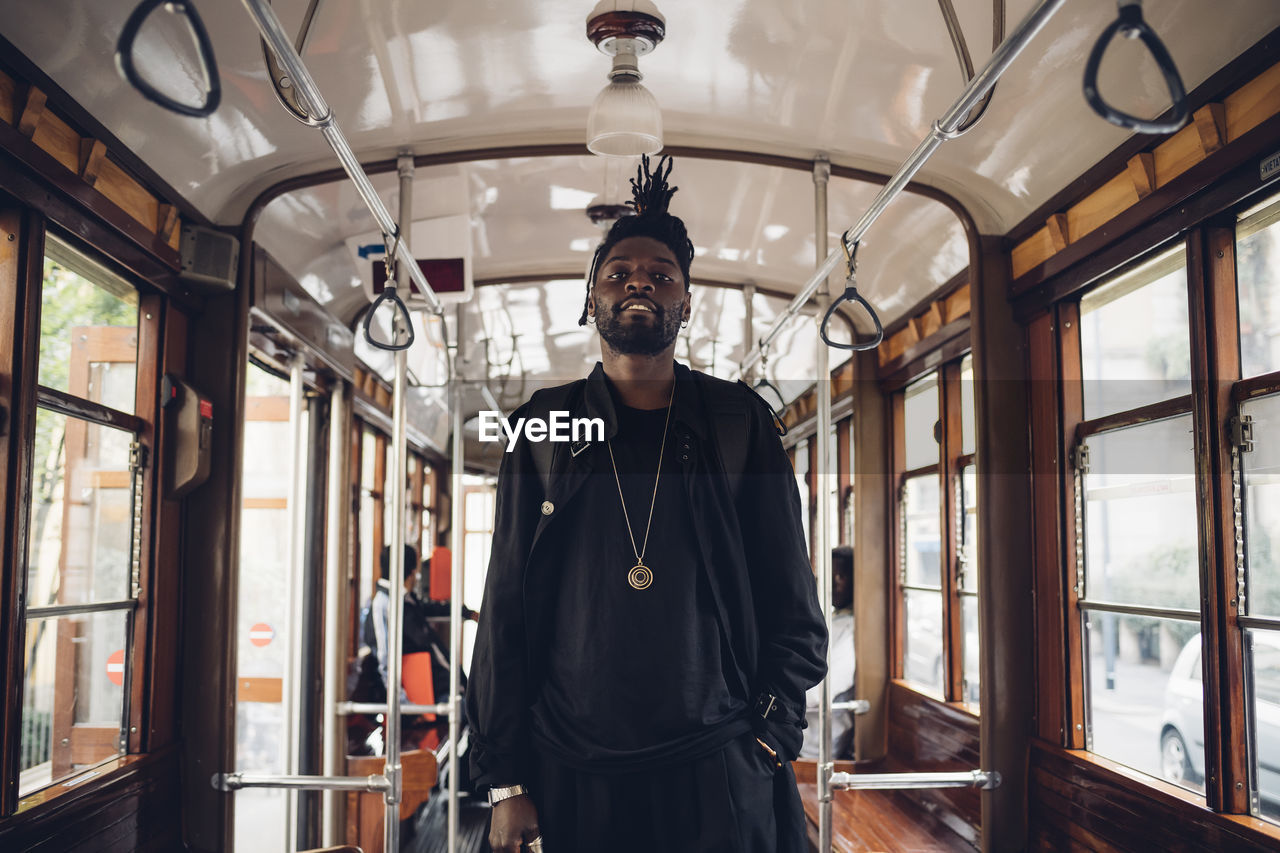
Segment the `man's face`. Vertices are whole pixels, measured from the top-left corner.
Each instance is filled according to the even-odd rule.
[[[594,317],[602,340],[618,354],[657,356],[675,343],[682,322],[688,318],[690,303],[682,273],[674,255],[663,243],[649,237],[629,237],[616,244],[599,267],[588,305],[588,314]]]
[[[850,607],[852,603],[852,576],[851,569],[837,565],[833,565],[832,584],[832,606],[839,610]]]

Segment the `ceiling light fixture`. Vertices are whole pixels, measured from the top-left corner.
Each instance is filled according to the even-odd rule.
[[[613,57],[608,84],[597,96],[589,113],[587,127],[587,147],[594,154],[609,157],[629,157],[658,153],[663,147],[662,114],[655,97],[640,83],[642,76],[638,68],[638,58],[651,52],[665,37],[665,19],[650,0],[602,0],[592,11],[587,20],[587,36],[601,52]]]

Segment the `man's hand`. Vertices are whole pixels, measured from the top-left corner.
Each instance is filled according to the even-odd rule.
[[[489,843],[494,853],[521,853],[522,844],[540,837],[537,814],[531,799],[528,795],[520,795],[500,801],[493,806]]]

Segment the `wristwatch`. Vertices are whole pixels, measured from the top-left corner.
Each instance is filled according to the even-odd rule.
[[[491,787],[488,792],[488,799],[491,806],[510,798],[527,794],[527,792],[523,785],[513,785],[504,787]]]

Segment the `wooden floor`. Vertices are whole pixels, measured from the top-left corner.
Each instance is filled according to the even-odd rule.
[[[943,822],[909,800],[901,791],[837,791],[833,800],[833,850],[843,853],[863,853],[867,851],[882,851],[886,853],[914,853],[926,851],[959,851],[963,853],[973,853],[975,848],[948,828]],[[816,850],[818,811],[816,784],[800,783],[799,788],[809,822],[811,846]]]

